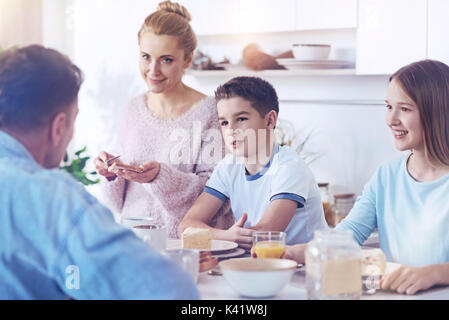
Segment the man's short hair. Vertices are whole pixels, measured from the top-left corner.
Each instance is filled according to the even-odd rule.
[[[279,114],[279,104],[276,92],[272,85],[263,79],[256,77],[236,77],[218,87],[214,94],[217,102],[224,99],[229,99],[235,97],[240,97],[250,102],[251,104],[259,113],[263,117],[272,110]]]
[[[83,79],[82,71],[65,56],[55,50],[45,48],[39,45],[33,45],[25,47],[6,51],[0,55],[0,128],[6,128],[23,130],[39,128],[49,123],[59,113],[64,111],[76,101]]]

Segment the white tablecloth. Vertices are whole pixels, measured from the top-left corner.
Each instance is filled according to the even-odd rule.
[[[233,300],[250,299],[241,296],[234,291],[229,285],[223,276],[213,276],[209,275],[205,272],[200,274],[198,282],[198,288],[202,300]],[[426,291],[420,292],[415,295],[405,295],[379,290],[373,295],[363,295],[361,300],[407,300],[411,299],[422,300],[430,299],[435,300],[449,300],[449,286],[437,287]],[[307,299],[307,295],[305,285],[305,276],[304,271],[297,271],[293,276],[289,284],[277,295],[269,299],[282,300],[303,300]]]

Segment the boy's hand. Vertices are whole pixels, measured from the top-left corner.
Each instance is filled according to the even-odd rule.
[[[238,243],[240,247],[244,248],[245,249],[250,249],[252,246],[252,235],[254,231],[250,229],[243,228],[244,225],[247,219],[247,215],[245,212],[242,217],[230,228],[226,231],[227,238],[226,240],[232,241]]]

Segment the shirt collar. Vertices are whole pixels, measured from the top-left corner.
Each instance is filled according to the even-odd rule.
[[[269,169],[273,161],[274,156],[279,152],[279,145],[275,143],[272,154],[269,161],[262,170],[253,175],[249,175],[245,167],[245,177],[247,181],[251,181],[256,180],[263,176]]]
[[[0,131],[0,158],[7,157],[23,158],[31,161],[35,162],[34,158],[24,145],[15,138],[9,134],[1,130]]]

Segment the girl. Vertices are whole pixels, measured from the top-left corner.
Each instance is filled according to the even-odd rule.
[[[410,153],[399,158],[382,164],[365,187],[362,194],[349,214],[335,229],[340,230],[352,230],[355,238],[361,246],[377,226],[381,246],[389,261],[400,263],[403,266],[384,276],[381,282],[382,289],[394,290],[400,293],[412,294],[438,284],[449,284],[449,236],[447,231],[449,222],[449,66],[437,61],[425,60],[405,66],[391,76],[387,94],[387,103],[386,123],[393,135],[396,148],[401,151],[410,150]],[[284,256],[303,262],[305,245],[297,245],[286,250]]]

